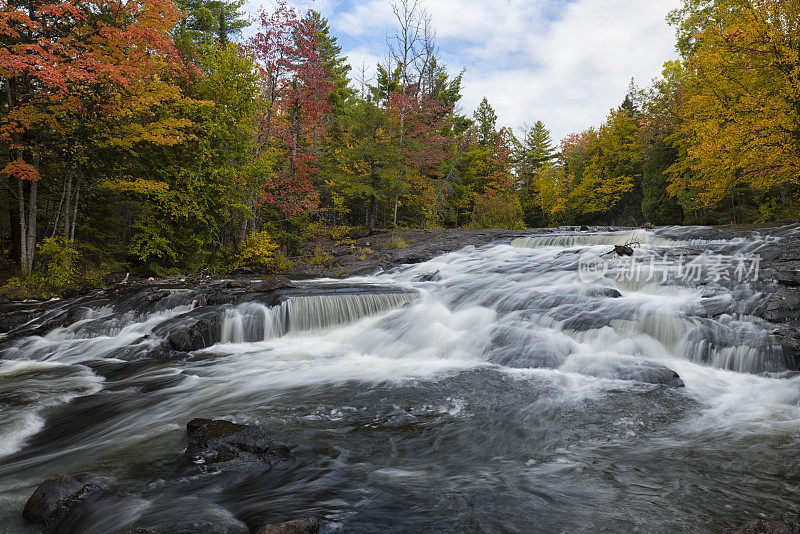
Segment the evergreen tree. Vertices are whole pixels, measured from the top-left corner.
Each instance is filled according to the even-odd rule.
[[[480,147],[487,148],[494,145],[498,135],[497,128],[497,116],[494,110],[488,102],[488,100],[484,97],[478,107],[473,116],[474,117],[475,131],[477,138],[477,142]]]

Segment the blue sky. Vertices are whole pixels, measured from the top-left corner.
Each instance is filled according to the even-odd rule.
[[[674,31],[665,22],[666,13],[682,4],[680,0],[427,0],[425,4],[431,16],[442,58],[452,74],[466,68],[461,110],[470,115],[484,95],[498,112],[500,125],[513,127],[517,132],[526,125],[542,119],[557,141],[568,134],[602,122],[609,109],[621,103],[631,78],[643,86],[660,73],[663,62],[674,57]],[[388,0],[294,0],[287,2],[303,10],[313,7],[327,18],[355,71],[365,64],[369,74],[387,55],[386,35],[393,32],[396,26]],[[261,9],[272,10],[275,0],[248,0],[247,10],[253,16]]]

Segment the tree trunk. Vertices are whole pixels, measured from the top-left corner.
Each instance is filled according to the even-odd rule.
[[[11,243],[11,252],[13,261],[19,265],[21,260],[21,234],[19,204],[12,201],[12,192],[14,188],[14,179],[10,175],[8,178],[9,204],[8,208],[9,210],[10,231]]]
[[[372,235],[374,233],[376,217],[377,213],[377,206],[376,199],[375,195],[370,195],[370,201],[368,211],[368,235]]]
[[[24,276],[30,273],[28,265],[27,227],[26,220],[24,189],[23,180],[18,177],[18,203],[20,237],[20,267]]]
[[[65,198],[63,232],[64,239],[67,239],[69,235],[69,230],[70,218],[72,206],[71,207],[72,195],[72,180],[73,172],[71,168],[67,174],[65,190]]]
[[[81,180],[79,175],[76,187],[75,198],[73,204],[73,209],[71,225],[69,237],[68,241],[71,243],[74,242],[75,231],[80,195]]]
[[[38,209],[38,200],[37,196],[38,190],[38,179],[30,179],[28,206],[26,246],[27,244],[27,274],[31,274],[35,252]],[[33,165],[38,175],[40,158],[38,148],[34,152],[34,160]]]

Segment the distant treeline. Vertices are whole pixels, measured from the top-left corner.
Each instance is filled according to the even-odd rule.
[[[352,227],[426,226],[521,227],[569,224],[656,224],[757,222],[800,216],[800,1],[685,0],[685,7],[670,14],[681,60],[666,63],[662,77],[646,90],[633,87],[601,127],[570,135],[556,146],[540,121],[518,136],[501,126],[486,99],[470,117],[459,112],[463,73],[451,74],[441,62],[428,15],[415,0],[396,0],[397,31],[387,38],[389,59],[372,78],[350,68],[326,20],[314,10],[302,14],[282,3],[256,20],[254,38],[241,39],[243,0],[69,0],[62,2],[7,0],[0,15],[0,119],[0,165],[5,191],[0,202],[4,251],[21,273],[13,287],[55,287],[96,283],[106,271],[125,269],[145,274],[230,269],[247,262],[277,267],[303,241],[322,235],[342,237]]]

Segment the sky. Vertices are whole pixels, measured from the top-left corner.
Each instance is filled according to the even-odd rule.
[[[677,56],[674,47],[674,31],[665,21],[666,13],[682,4],[681,0],[422,0],[431,16],[441,57],[452,75],[465,68],[461,111],[470,116],[484,96],[498,114],[498,125],[512,127],[517,132],[539,120],[544,121],[556,142],[571,133],[601,124],[609,110],[622,102],[632,77],[642,87],[659,75],[664,62]],[[292,0],[288,2],[302,10],[313,8],[325,15],[355,74],[365,65],[369,76],[387,56],[386,36],[393,33],[397,26],[388,0]],[[274,10],[274,0],[247,0],[246,10],[253,17],[262,9]],[[243,37],[254,31],[251,25]]]

